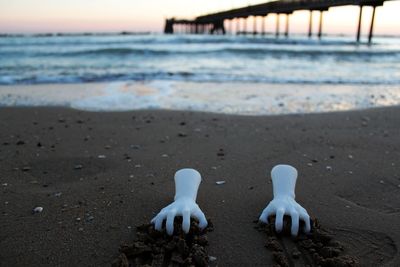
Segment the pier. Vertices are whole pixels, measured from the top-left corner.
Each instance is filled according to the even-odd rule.
[[[164,32],[167,34],[173,34],[176,30],[174,29],[178,26],[179,32],[194,34],[226,34],[225,24],[225,20],[229,27],[230,32],[232,29],[233,20],[236,20],[236,34],[247,34],[247,19],[254,16],[253,34],[257,34],[257,21],[255,18],[262,17],[262,28],[260,34],[266,34],[264,22],[266,17],[271,14],[275,14],[277,18],[275,35],[278,37],[280,34],[279,30],[280,26],[279,24],[281,15],[286,16],[285,35],[287,38],[289,35],[289,28],[290,16],[293,12],[303,10],[309,11],[310,15],[309,20],[308,35],[311,39],[312,35],[313,23],[312,16],[313,12],[320,12],[317,37],[321,39],[323,32],[323,14],[328,11],[330,7],[349,6],[347,5],[359,6],[358,21],[356,36],[357,42],[360,42],[361,34],[363,7],[372,7],[373,11],[369,29],[368,39],[368,43],[372,43],[376,8],[383,5],[385,1],[395,1],[393,0],[277,0],[255,5],[248,6],[199,16],[193,19],[179,19],[171,18],[166,20]],[[243,31],[239,28],[241,23]]]

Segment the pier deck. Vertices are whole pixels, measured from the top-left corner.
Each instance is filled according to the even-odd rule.
[[[238,19],[246,19],[251,16],[256,17],[265,17],[271,14],[278,14],[276,35],[279,36],[279,15],[283,14],[287,16],[286,23],[286,29],[285,36],[288,36],[289,24],[289,15],[296,11],[307,10],[310,12],[309,30],[308,36],[312,37],[312,11],[320,11],[320,16],[318,37],[321,38],[322,34],[323,12],[327,11],[332,7],[346,6],[351,5],[360,7],[356,40],[360,42],[360,35],[363,6],[369,6],[373,7],[373,12],[368,39],[370,44],[373,36],[373,31],[376,7],[383,5],[385,1],[396,1],[394,0],[279,0],[277,1],[272,1],[261,4],[254,5],[213,13],[200,16],[193,19],[178,19],[172,18],[166,20],[165,33],[170,34],[174,33],[174,25],[185,25],[185,32],[192,33],[211,33],[209,34],[220,33],[225,34],[225,30],[224,21]],[[237,33],[241,32],[238,28]],[[256,29],[255,24],[253,29]],[[246,31],[242,31],[244,34]]]

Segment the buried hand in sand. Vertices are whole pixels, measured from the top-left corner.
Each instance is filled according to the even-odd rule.
[[[271,173],[273,184],[273,190],[274,198],[263,211],[259,220],[268,224],[268,216],[276,214],[275,226],[276,232],[281,232],[283,227],[283,219],[284,215],[290,215],[292,219],[291,232],[292,236],[297,236],[299,229],[299,221],[303,220],[305,224],[304,232],[308,233],[311,229],[310,222],[310,218],[306,210],[295,201],[295,188],[297,177],[297,171],[294,167],[287,165],[277,165],[272,169]],[[155,223],[155,229],[161,231],[163,222],[166,218],[166,229],[168,234],[172,235],[174,231],[174,222],[175,216],[183,216],[182,227],[185,233],[188,233],[190,228],[190,218],[193,217],[199,220],[199,227],[202,229],[207,226],[207,221],[204,214],[196,203],[197,192],[201,181],[200,173],[193,169],[183,169],[176,172],[175,179],[176,194],[173,203],[162,209],[158,215],[152,219],[151,223]]]
[[[297,177],[297,171],[294,167],[287,165],[277,165],[272,169],[271,174],[273,185],[273,192],[274,198],[263,211],[259,219],[261,221],[268,224],[268,217],[274,214],[276,215],[275,224],[275,228],[277,232],[281,232],[283,227],[283,219],[284,215],[290,215],[291,219],[291,233],[293,236],[297,236],[299,228],[299,220],[303,220],[305,224],[304,231],[305,233],[309,233],[311,229],[310,222],[310,218],[306,210],[295,201],[295,188]]]
[[[182,228],[185,233],[188,233],[190,228],[190,218],[193,217],[199,221],[199,226],[201,229],[205,228],[208,224],[204,214],[196,203],[197,192],[201,181],[201,177],[200,173],[193,169],[181,169],[175,173],[175,187],[176,193],[174,198],[174,202],[161,210],[158,215],[153,218],[150,222],[155,224],[155,230],[161,231],[163,222],[166,218],[166,229],[168,234],[172,235],[174,231],[174,222],[175,216],[182,216]]]

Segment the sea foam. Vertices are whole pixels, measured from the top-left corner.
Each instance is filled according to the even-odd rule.
[[[247,115],[260,115],[327,112],[369,108],[396,105],[400,105],[400,88],[396,86],[315,85],[277,84],[245,83],[205,83],[158,81],[150,82],[124,82],[72,84],[33,85],[17,86],[0,86],[0,106],[58,106],[90,111],[122,111],[150,109],[181,110]]]

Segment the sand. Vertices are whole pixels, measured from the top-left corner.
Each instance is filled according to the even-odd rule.
[[[208,234],[208,252],[218,266],[270,266],[275,263],[273,251],[266,246],[269,236],[255,228],[255,221],[272,197],[272,187],[268,174],[274,164],[285,163],[295,166],[299,172],[296,198],[331,235],[334,241],[344,245],[343,254],[358,258],[361,266],[400,266],[398,250],[400,239],[400,107],[322,114],[253,117],[170,111],[145,111],[105,113],[94,113],[58,108],[0,108],[0,179],[1,185],[0,266],[109,266],[119,254],[120,245],[133,241],[137,226],[148,223],[155,214],[172,200],[174,193],[173,175],[178,168],[191,167],[199,170],[203,178],[198,197],[199,206],[213,222],[214,230]],[[283,248],[294,246],[291,239],[281,242]],[[34,207],[43,207],[43,212],[32,214]],[[226,181],[218,186],[215,181]]]

